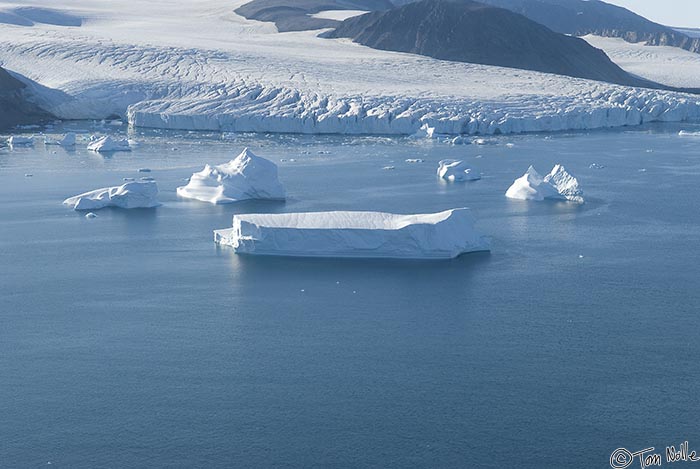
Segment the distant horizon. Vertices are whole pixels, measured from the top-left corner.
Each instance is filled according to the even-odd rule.
[[[663,5],[657,0],[602,0],[609,3],[621,6],[647,18],[652,21],[668,26],[683,28],[700,28],[700,2],[697,0],[667,0]]]

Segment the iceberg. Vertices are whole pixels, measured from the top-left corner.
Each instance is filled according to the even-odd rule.
[[[514,199],[527,200],[542,201],[546,199],[553,200],[565,200],[578,203],[584,203],[583,192],[580,188],[577,180],[570,174],[566,170],[562,165],[557,164],[548,175],[543,178],[531,165],[523,176],[515,180],[506,193],[506,197]]]
[[[206,165],[203,170],[192,175],[187,186],[177,187],[177,194],[182,197],[198,200],[215,204],[222,204],[251,199],[261,199],[284,200],[286,195],[284,187],[278,180],[278,170],[276,164],[266,159],[257,156],[247,148],[234,159],[227,163],[216,166]]]
[[[64,200],[63,204],[67,205],[76,210],[94,210],[106,207],[116,207],[128,209],[139,208],[151,208],[161,205],[157,199],[158,189],[156,182],[129,182],[120,186],[99,189],[84,193]]]
[[[8,138],[7,143],[12,146],[30,146],[34,144],[34,140],[33,137],[16,136],[12,136]]]
[[[129,143],[127,139],[117,140],[113,139],[109,136],[105,136],[95,140],[88,144],[87,149],[92,151],[99,152],[131,151]]]
[[[69,132],[63,136],[60,140],[53,140],[46,137],[44,141],[45,145],[57,145],[65,147],[72,147],[76,145],[77,138],[75,133]]]
[[[475,230],[473,218],[467,208],[458,208],[437,213],[405,215],[378,212],[344,211],[274,214],[238,214],[233,217],[233,228],[214,231],[214,239],[217,244],[232,246],[237,254],[307,257],[430,259],[450,259],[464,253],[490,250],[488,241]]]
[[[447,181],[453,182],[462,181],[473,181],[481,179],[481,176],[470,167],[462,161],[460,160],[445,159],[440,161],[437,173],[438,177]]]
[[[544,182],[552,185],[560,196],[569,201],[579,203],[584,203],[583,192],[579,185],[578,180],[569,173],[566,170],[561,164],[557,164],[548,175],[544,178]]]

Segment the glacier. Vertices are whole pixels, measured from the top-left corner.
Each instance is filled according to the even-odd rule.
[[[450,62],[406,54],[375,50],[342,39],[332,40],[317,37],[318,31],[279,33],[272,24],[246,20],[232,12],[245,0],[208,0],[199,2],[114,0],[96,6],[88,0],[65,0],[58,11],[52,0],[33,0],[34,6],[81,18],[80,27],[35,23],[31,26],[0,25],[0,64],[24,76],[38,103],[61,119],[105,119],[117,115],[127,119],[130,126],[230,132],[283,132],[313,134],[380,134],[413,135],[425,126],[437,135],[499,134],[631,126],[649,122],[700,121],[700,97],[688,94],[633,88],[548,74],[490,66]]]
[[[234,214],[232,228],[214,231],[214,239],[217,244],[232,246],[237,253],[244,254],[302,257],[434,259],[447,259],[456,257],[463,253],[489,250],[489,242],[474,229],[474,221],[468,209],[460,208],[429,214],[403,215],[379,212],[364,212],[342,211],[274,214]]]
[[[180,197],[189,198],[216,204],[222,204],[251,199],[262,199],[285,200],[285,189],[279,181],[277,165],[269,160],[257,156],[246,147],[236,158],[227,163],[215,166],[206,165],[203,170],[192,175],[187,185],[177,188],[177,193]]]
[[[142,208],[153,208],[161,205],[157,198],[158,192],[158,188],[156,183],[151,181],[145,182],[134,181],[118,186],[99,189],[91,191],[71,197],[63,201],[63,204],[67,205],[75,210],[94,210],[109,207],[115,207],[127,209]]]

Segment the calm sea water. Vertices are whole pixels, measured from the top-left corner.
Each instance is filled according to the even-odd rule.
[[[0,467],[318,467],[462,467],[576,468],[607,467],[611,452],[621,446],[633,451],[689,442],[700,450],[700,250],[700,138],[678,137],[678,129],[700,130],[690,125],[649,127],[626,131],[499,137],[494,145],[452,146],[406,139],[240,135],[222,139],[219,134],[138,132],[139,148],[107,157],[38,144],[33,148],[0,151]],[[493,253],[469,255],[447,262],[328,260],[241,257],[212,243],[212,229],[229,227],[233,213],[348,209],[416,213],[471,206],[481,231],[491,237]],[[195,169],[232,158],[244,147],[277,162],[291,198],[285,203],[246,203],[220,207],[176,198],[175,190]],[[61,205],[62,199],[90,189],[118,184],[146,166],[159,184],[163,206],[153,210],[103,210],[91,221]],[[579,179],[589,199],[586,205],[510,201],[502,194],[532,163],[542,174],[561,162]],[[481,182],[441,185],[434,176],[438,159],[464,158],[485,174]],[[89,131],[91,123],[74,123],[67,127]],[[406,158],[423,158],[425,163],[407,164]]]

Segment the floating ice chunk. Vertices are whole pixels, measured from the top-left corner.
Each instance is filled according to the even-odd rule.
[[[88,212],[85,216],[85,218],[90,219],[98,218],[96,214],[92,212]]]
[[[425,123],[410,137],[417,139],[432,139],[436,136],[434,127],[430,127],[429,124]]]
[[[118,140],[113,139],[109,136],[103,136],[105,137],[98,138],[94,140],[89,144],[88,143],[87,149],[92,151],[99,152],[106,152],[127,151],[131,150],[129,143],[126,139]]]
[[[544,177],[544,182],[552,185],[560,196],[571,202],[582,203],[584,202],[583,193],[576,178],[566,171],[566,170],[561,164],[557,164],[548,175]]]
[[[682,130],[677,134],[680,136],[696,137],[700,137],[700,131],[690,131]]]
[[[482,177],[464,162],[459,160],[446,159],[440,161],[438,170],[436,171],[439,178],[452,182],[461,181],[471,181],[478,180]]]
[[[424,161],[425,160],[418,158],[414,158],[416,159],[406,159],[405,162],[408,163],[423,163]]]
[[[385,170],[394,170],[395,168],[395,166],[391,165],[387,166],[386,166],[381,169]]]
[[[605,167],[604,165],[596,163],[593,163],[589,165],[590,170],[591,169],[604,169]]]
[[[555,188],[550,183],[545,183],[541,175],[531,165],[523,176],[515,180],[506,193],[506,197],[514,199],[525,200],[530,200],[541,201],[545,199],[562,199]]]
[[[32,146],[34,143],[34,137],[16,136],[12,136],[8,138],[7,143],[12,146]]]
[[[531,165],[525,174],[521,177],[515,180],[506,193],[506,197],[514,199],[541,201],[546,199],[559,200],[566,200],[579,203],[584,203],[583,192],[580,188],[577,180],[567,172],[562,165],[556,165],[548,175],[543,178]]]
[[[473,144],[478,145],[493,145],[497,144],[497,141],[483,138],[477,138],[472,141]]]
[[[247,148],[234,159],[227,163],[212,167],[208,165],[201,171],[193,174],[187,186],[177,187],[177,194],[182,197],[218,204],[229,203],[250,199],[262,199],[285,200],[285,189],[279,181],[277,166],[273,162],[255,155]]]
[[[489,250],[488,241],[474,229],[474,222],[468,209],[461,208],[430,214],[402,215],[378,212],[360,212],[344,211],[276,214],[241,214],[233,216],[233,228],[214,231],[214,241],[220,244],[232,246],[237,253],[248,254],[311,257],[405,258],[418,259],[453,258],[463,253]]]
[[[463,136],[457,136],[453,138],[448,141],[453,145],[467,145],[471,144],[471,141]]]
[[[162,205],[157,201],[158,190],[156,182],[129,182],[120,186],[99,189],[84,193],[67,199],[62,203],[76,210],[95,210],[110,206],[128,209],[139,208],[150,208]]]
[[[72,147],[76,145],[76,133],[70,132],[66,134],[59,140],[52,140],[45,137],[44,141],[45,145],[59,145],[65,147]]]

